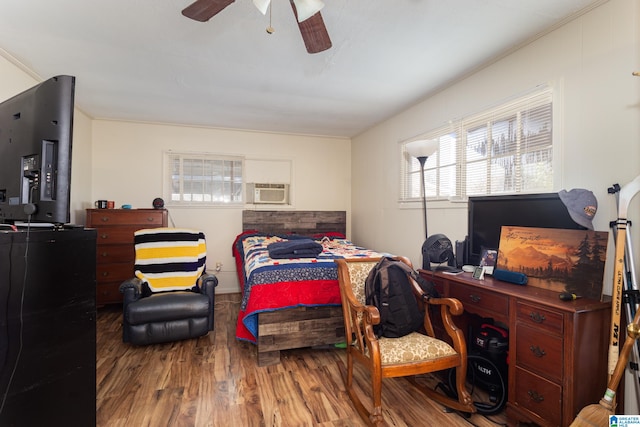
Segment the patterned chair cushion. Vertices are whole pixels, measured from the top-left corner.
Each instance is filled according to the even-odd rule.
[[[151,292],[165,291],[188,290],[193,288],[206,267],[206,248],[205,237],[203,233],[195,230],[172,228],[141,229],[134,233],[134,240],[136,256],[135,261],[135,276],[142,280]]]
[[[378,339],[380,350],[382,365],[390,365],[402,363],[430,360],[458,354],[450,345],[443,341],[417,332],[414,332],[401,338],[390,338],[382,337]]]
[[[381,337],[377,339],[380,347],[381,361],[383,365],[390,365],[402,363],[430,360],[458,354],[452,347],[444,341],[416,332],[410,334],[399,338],[391,338]],[[348,264],[349,274],[354,295],[361,304],[365,304],[365,282],[369,273],[376,263],[374,262],[353,262]],[[365,349],[365,355],[368,356],[368,349]],[[356,347],[358,342],[353,342]]]

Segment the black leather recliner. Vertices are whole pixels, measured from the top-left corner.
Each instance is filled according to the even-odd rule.
[[[121,284],[120,290],[123,295],[123,341],[136,345],[145,345],[193,338],[205,335],[214,328],[214,315],[215,291],[218,281],[215,275],[204,272],[206,261],[206,250],[204,246],[204,235],[198,231],[195,238],[192,230],[165,228],[138,230],[134,236],[136,251],[136,277],[127,280]],[[176,278],[180,285],[171,286],[173,276],[184,267],[193,274],[192,281],[180,276]],[[158,284],[158,277],[167,290],[153,286],[154,281]],[[194,241],[200,235],[199,249],[194,249]],[[166,255],[166,245],[176,245],[170,249],[170,255]],[[192,253],[186,255],[180,252],[186,247]],[[192,256],[196,250],[200,250],[200,256]]]

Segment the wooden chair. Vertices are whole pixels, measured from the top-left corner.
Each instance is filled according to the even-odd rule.
[[[414,291],[425,314],[424,327],[426,334],[415,332],[400,338],[375,337],[372,326],[381,322],[377,307],[365,305],[365,281],[369,273],[380,259],[374,258],[348,260],[340,259],[335,261],[338,265],[338,277],[341,293],[347,345],[347,362],[346,371],[343,363],[339,362],[340,367],[348,394],[362,419],[370,425],[381,425],[383,421],[381,402],[381,387],[383,378],[405,376],[428,397],[449,408],[469,413],[476,412],[470,395],[464,385],[467,366],[467,353],[465,340],[462,331],[455,326],[451,315],[460,315],[463,311],[463,306],[458,300],[450,298],[432,298],[425,296],[417,283],[411,278]],[[415,375],[445,370],[451,368],[456,368],[456,384],[458,399],[454,399],[420,384],[414,379]],[[354,388],[353,370],[355,361],[360,363],[369,371],[372,389],[372,411],[367,410]],[[436,338],[434,332],[429,313],[439,309],[444,327],[453,345]],[[411,266],[408,258],[398,257],[404,262]],[[429,306],[435,306],[436,310],[429,310]]]

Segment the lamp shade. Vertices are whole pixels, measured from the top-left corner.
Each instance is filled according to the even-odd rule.
[[[298,22],[302,22],[311,17],[320,11],[325,5],[321,0],[293,0],[296,10],[298,18]]]
[[[434,154],[437,150],[439,146],[439,140],[417,140],[408,143],[405,145],[405,149],[408,154],[414,157],[419,158],[423,157],[425,158],[430,156]]]

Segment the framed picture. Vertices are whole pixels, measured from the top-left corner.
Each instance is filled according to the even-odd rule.
[[[528,276],[528,286],[549,289],[559,292],[570,292],[582,297],[597,299],[601,297],[608,239],[608,233],[590,230],[582,230],[502,226],[496,268],[523,273]]]
[[[480,264],[479,265],[480,267],[484,267],[485,273],[490,275],[492,274],[497,261],[498,251],[495,249],[483,249],[482,251]]]

